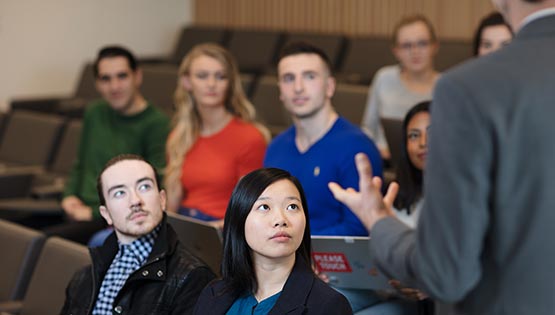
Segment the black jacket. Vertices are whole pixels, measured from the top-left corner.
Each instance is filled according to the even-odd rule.
[[[307,315],[329,314],[342,315],[353,314],[350,304],[344,296],[330,287],[314,275],[312,271],[304,261],[297,257],[295,264],[291,273],[285,284],[280,296],[271,310],[268,315],[281,315],[285,314],[292,315],[300,314]],[[203,290],[195,308],[194,314],[203,315],[220,315],[225,314],[237,298],[225,290],[225,282],[221,280],[212,283]]]
[[[144,265],[130,275],[114,301],[114,314],[130,314],[134,315],[149,314],[191,314],[194,306],[201,291],[215,276],[211,270],[201,261],[190,253],[178,240],[175,232],[166,222],[165,214],[161,228],[150,255]],[[61,315],[80,315],[91,314],[94,307],[103,278],[118,250],[117,238],[113,232],[102,246],[90,249],[93,264],[76,273],[67,288],[65,305],[62,310]]]

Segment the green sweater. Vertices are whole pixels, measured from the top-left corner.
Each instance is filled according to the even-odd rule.
[[[113,157],[119,154],[128,153],[140,155],[154,165],[160,174],[165,166],[165,142],[170,129],[168,117],[149,103],[146,109],[140,113],[130,116],[124,116],[111,109],[108,103],[102,99],[92,103],[88,108],[84,116],[82,132],[79,145],[78,154],[64,192],[64,196],[76,195],[88,206],[92,208],[94,217],[99,217],[99,200],[96,187],[97,176],[107,162]]]

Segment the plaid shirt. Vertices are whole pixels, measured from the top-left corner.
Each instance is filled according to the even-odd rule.
[[[148,234],[143,236],[129,244],[119,244],[119,249],[110,266],[102,282],[92,315],[111,315],[114,301],[117,295],[130,275],[144,264],[149,256],[160,229],[160,225]]]

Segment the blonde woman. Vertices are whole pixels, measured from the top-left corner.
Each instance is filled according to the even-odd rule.
[[[175,98],[176,112],[173,122],[173,130],[168,138],[167,147],[168,162],[166,171],[165,184],[168,195],[168,210],[205,221],[222,222],[227,204],[235,185],[242,176],[253,170],[261,167],[269,136],[268,130],[255,122],[255,110],[244,94],[235,60],[227,50],[215,44],[202,44],[194,47],[184,58],[179,69]]]
[[[434,67],[434,59],[438,51],[439,45],[433,25],[424,15],[412,15],[404,18],[398,22],[394,29],[393,36],[393,46],[392,51],[399,63],[395,65],[386,66],[380,69],[375,76],[371,85],[365,113],[363,119],[362,127],[371,137],[377,145],[383,158],[389,160],[391,156],[381,124],[380,119],[385,118],[402,120],[414,104],[431,99],[434,86],[440,74]]]

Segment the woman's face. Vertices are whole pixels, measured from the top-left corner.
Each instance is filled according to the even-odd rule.
[[[430,124],[430,116],[429,112],[419,112],[411,118],[407,126],[407,139],[406,146],[409,159],[412,164],[418,169],[422,171],[424,170],[427,154],[427,135]]]
[[[488,54],[497,50],[510,43],[512,39],[512,35],[509,29],[506,25],[494,25],[486,27],[482,30],[480,43],[478,49],[478,56],[482,56]]]
[[[433,42],[430,32],[424,22],[418,21],[413,23],[403,26],[398,30],[396,38],[396,44],[393,50],[394,54],[399,61],[403,69],[410,72],[416,73],[433,69],[433,59],[437,52],[438,46],[436,42]]]
[[[202,55],[192,60],[189,74],[182,77],[182,84],[187,91],[191,92],[196,102],[197,106],[205,107],[224,106],[225,100],[229,85],[228,75],[224,66],[221,62],[214,58],[204,55]]]
[[[246,219],[245,226],[245,236],[247,243],[251,250],[252,256],[255,263],[266,260],[275,261],[289,258],[293,258],[303,239],[306,224],[306,220],[299,192],[294,184],[290,180],[283,179],[272,184],[265,189],[256,201]]]

